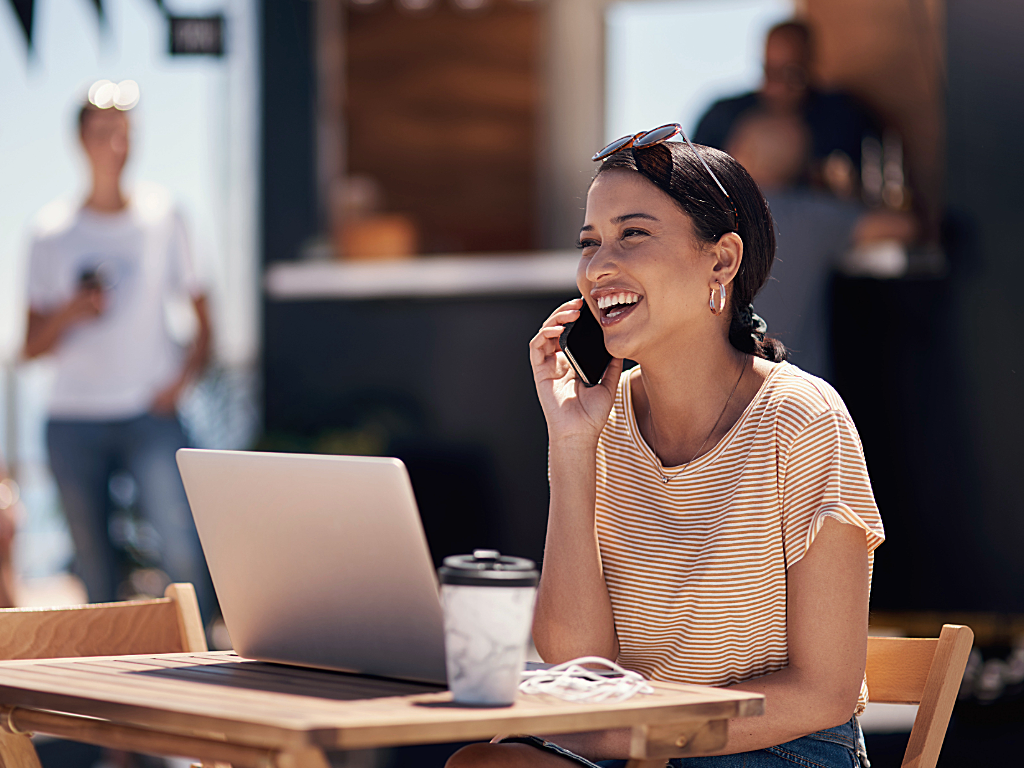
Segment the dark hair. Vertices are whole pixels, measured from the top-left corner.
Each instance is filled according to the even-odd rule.
[[[775,362],[786,360],[787,354],[784,345],[777,339],[764,337],[759,321],[748,309],[754,297],[768,280],[776,249],[774,223],[767,204],[757,185],[743,167],[726,153],[701,145],[695,145],[695,149],[714,172],[729,194],[727,199],[690,148],[683,142],[668,142],[641,149],[623,150],[607,158],[594,176],[613,169],[625,169],[639,173],[672,198],[693,223],[694,232],[701,244],[715,244],[725,233],[736,232],[744,243],[741,267],[732,283],[728,304],[731,314],[729,341],[738,350]]]
[[[783,33],[799,39],[808,57],[813,56],[814,44],[814,36],[811,26],[805,22],[793,19],[774,25],[769,31],[767,37],[771,37],[777,33]]]

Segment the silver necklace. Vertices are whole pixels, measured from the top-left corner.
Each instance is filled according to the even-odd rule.
[[[672,474],[666,474],[661,466],[657,451],[658,437],[651,407],[650,399],[648,397],[648,418],[652,429],[654,462],[664,483],[667,483],[684,473],[692,462],[698,457],[710,438],[714,433],[722,419],[740,382],[744,375],[746,367],[744,358],[740,373],[717,419],[706,437],[690,460],[685,463],[680,470]]]

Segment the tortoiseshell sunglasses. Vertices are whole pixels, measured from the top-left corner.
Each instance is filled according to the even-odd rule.
[[[684,131],[681,125],[677,123],[672,123],[633,135],[627,135],[610,143],[593,155],[592,160],[596,162],[601,161],[620,151],[631,148],[640,149],[651,147],[666,142],[678,135],[681,136],[728,201],[734,217],[735,229],[739,227],[739,214],[731,197],[704,159],[696,150]]]

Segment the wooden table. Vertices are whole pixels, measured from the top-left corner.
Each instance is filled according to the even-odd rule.
[[[202,653],[0,662],[0,724],[6,732],[40,732],[114,748],[230,763],[238,768],[326,768],[325,751],[491,739],[496,733],[561,733],[632,727],[631,758],[663,765],[666,758],[720,747],[726,740],[728,718],[758,715],[764,710],[762,695],[700,686],[654,683],[654,695],[638,695],[622,703],[570,703],[547,696],[521,695],[513,707],[479,708],[454,705],[450,694],[433,686],[250,661],[229,652]]]

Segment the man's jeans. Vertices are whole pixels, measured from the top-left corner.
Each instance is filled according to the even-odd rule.
[[[203,618],[208,620],[214,601],[212,585],[175,460],[175,451],[188,445],[177,418],[146,414],[129,419],[106,421],[51,419],[46,426],[51,469],[58,485],[76,551],[76,572],[83,579],[91,602],[104,602],[117,599],[118,561],[108,533],[111,506],[108,487],[112,472],[124,469],[131,474],[137,484],[139,512],[159,536],[160,567],[175,581],[187,581],[195,585]]]

